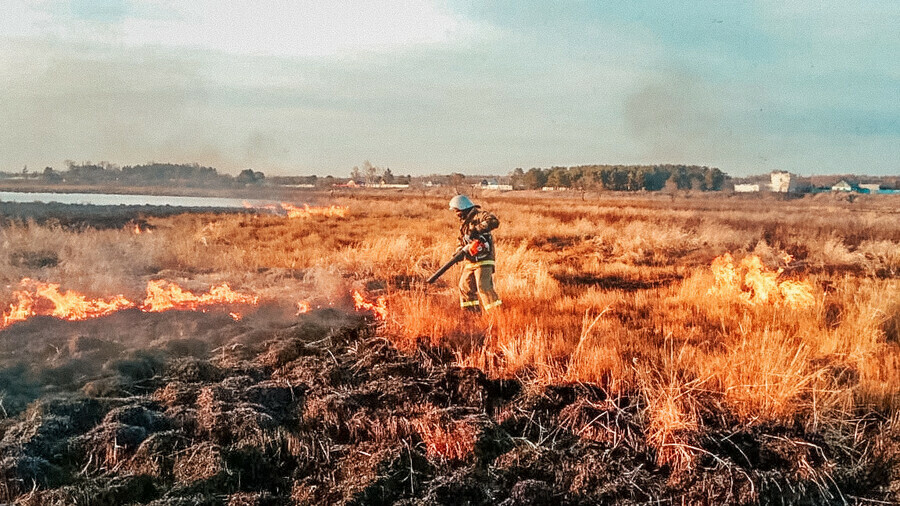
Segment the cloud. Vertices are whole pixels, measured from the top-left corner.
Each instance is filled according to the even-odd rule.
[[[887,35],[897,19],[900,4],[873,3],[872,12],[853,4],[797,11],[782,3],[758,2],[735,5],[598,2],[351,2],[230,1],[112,0],[9,0],[0,4],[0,124],[14,126],[0,130],[0,169],[61,163],[66,158],[138,163],[150,160],[200,162],[233,172],[248,167],[272,173],[345,173],[366,158],[397,173],[464,172],[505,172],[514,167],[608,163],[694,163],[718,166],[735,175],[771,170],[896,172],[900,155],[897,93],[900,71],[891,56],[900,52],[898,38]]]
[[[280,0],[192,0],[186,3],[163,0],[43,0],[30,3],[23,0],[10,0],[12,4],[0,5],[0,25],[7,36],[54,37],[70,43],[99,42],[132,46],[157,46],[201,49],[236,54],[318,57],[358,51],[388,50],[411,45],[449,42],[477,35],[479,27],[426,0],[331,0],[327,2]]]

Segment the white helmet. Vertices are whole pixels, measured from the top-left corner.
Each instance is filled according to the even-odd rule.
[[[457,195],[450,200],[449,207],[452,210],[466,210],[475,207],[475,204],[465,195]]]

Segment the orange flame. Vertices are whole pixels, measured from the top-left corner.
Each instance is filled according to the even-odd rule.
[[[111,297],[91,299],[82,294],[73,291],[59,292],[60,285],[56,283],[47,283],[25,278],[20,281],[21,289],[12,293],[17,302],[12,303],[2,317],[2,328],[37,315],[50,316],[70,320],[81,320],[103,316],[122,309],[133,307],[134,303],[119,295]]]
[[[311,310],[311,306],[309,302],[307,301],[299,301],[297,304],[298,308],[297,315],[307,313]]]
[[[208,293],[200,295],[196,295],[183,289],[179,285],[163,280],[153,280],[148,283],[147,290],[147,295],[140,309],[147,312],[159,312],[172,309],[187,310],[193,310],[200,309],[205,306],[224,304],[242,304],[257,305],[260,297],[235,292],[226,284],[212,287]]]
[[[139,235],[143,232],[138,224],[135,224],[133,230],[133,234],[135,235]]]
[[[778,277],[783,273],[783,268],[773,271],[765,267],[759,257],[754,255],[746,257],[736,266],[731,255],[727,253],[713,260],[711,267],[715,280],[715,286],[707,292],[712,295],[721,295],[736,294],[742,302],[753,305],[765,304],[784,305],[800,309],[810,308],[816,304],[812,284],[807,281],[785,280],[779,281]]]
[[[371,311],[375,313],[376,319],[383,321],[387,319],[388,313],[386,298],[383,296],[379,296],[374,303],[367,301],[362,294],[355,290],[354,289],[352,296],[355,303],[355,309],[358,311]]]
[[[347,216],[349,208],[335,205],[318,207],[312,207],[304,203],[302,208],[286,203],[281,203],[281,206],[287,213],[288,218],[306,218],[316,216],[336,217],[343,218]]]
[[[278,214],[285,213],[288,218],[309,218],[315,216],[335,217],[344,218],[349,214],[349,207],[335,205],[327,206],[309,206],[307,203],[300,207],[284,202],[277,204],[256,205],[244,200],[242,204],[244,208],[253,209],[263,209]]]
[[[104,316],[120,310],[135,307],[135,303],[120,295],[103,298],[89,298],[83,294],[69,290],[61,293],[59,283],[47,283],[25,278],[20,281],[20,289],[13,292],[14,301],[0,317],[0,329],[35,316],[51,316],[67,320],[82,320]],[[173,309],[206,311],[207,306],[231,304],[257,305],[260,297],[235,292],[226,284],[212,287],[208,293],[196,295],[183,289],[176,284],[162,280],[153,280],[148,282],[146,298],[138,308],[145,312],[160,312]],[[239,312],[231,312],[230,316],[237,321],[243,317]]]

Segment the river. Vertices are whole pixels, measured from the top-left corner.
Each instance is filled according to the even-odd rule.
[[[201,207],[218,208],[237,208],[246,207],[245,202],[255,207],[268,204],[272,202],[231,198],[174,196],[158,195],[109,194],[101,193],[60,193],[38,192],[16,192],[2,191],[0,195],[0,202],[29,203],[51,203],[108,206],[112,205],[143,206]]]

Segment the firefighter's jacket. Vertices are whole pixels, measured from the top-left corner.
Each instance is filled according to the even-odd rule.
[[[467,251],[466,258],[469,262],[485,265],[493,265],[495,258],[494,243],[491,232],[499,226],[499,221],[496,216],[486,211],[482,211],[477,205],[462,222],[460,229],[459,243],[461,247],[475,238],[481,244],[474,255]]]

